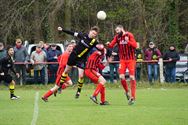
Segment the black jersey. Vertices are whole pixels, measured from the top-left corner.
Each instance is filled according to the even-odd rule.
[[[14,69],[14,65],[13,60],[8,54],[7,56],[1,59],[0,60],[0,73],[4,73],[6,76],[8,73],[10,69],[13,73],[17,74],[16,73]]]
[[[89,38],[88,34],[86,34],[75,32],[65,30],[61,30],[66,33],[74,36],[79,38],[80,39],[79,42],[78,42],[73,50],[73,51],[77,56],[79,58],[87,58],[87,56],[89,52],[92,48],[96,46],[97,43],[98,45],[98,41],[96,39],[90,38]]]

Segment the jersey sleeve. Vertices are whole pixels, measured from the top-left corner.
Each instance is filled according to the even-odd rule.
[[[98,66],[99,69],[102,70],[106,67],[102,64],[104,63],[99,63]]]
[[[117,34],[113,39],[108,46],[109,48],[113,48],[114,46],[117,42],[117,36],[118,38]]]
[[[137,48],[137,43],[135,39],[133,34],[132,33],[128,33],[129,39],[129,40],[128,44],[135,48]]]

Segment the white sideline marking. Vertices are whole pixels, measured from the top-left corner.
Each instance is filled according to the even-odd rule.
[[[37,120],[38,116],[39,109],[38,104],[39,96],[39,92],[36,92],[35,99],[34,107],[33,118],[31,122],[31,125],[36,125]]]

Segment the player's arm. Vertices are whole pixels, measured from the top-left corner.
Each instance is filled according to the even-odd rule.
[[[137,43],[132,33],[128,33],[128,37],[127,38],[128,44],[135,48],[137,48]],[[126,39],[126,38],[125,37],[125,39]]]
[[[107,42],[106,44],[109,48],[113,48],[117,42],[117,36],[115,36],[113,40],[111,42]]]
[[[81,33],[75,32],[74,31],[66,30],[61,27],[58,27],[58,31],[63,32],[76,37],[83,38],[85,36]]]

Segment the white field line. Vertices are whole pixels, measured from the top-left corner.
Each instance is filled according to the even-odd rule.
[[[34,107],[33,118],[31,122],[31,125],[36,125],[37,120],[39,111],[38,101],[39,99],[39,92],[36,92],[35,97]]]

